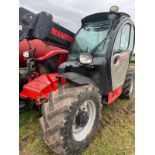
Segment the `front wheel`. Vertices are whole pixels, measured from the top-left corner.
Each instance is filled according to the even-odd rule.
[[[58,154],[71,155],[77,154],[87,147],[93,138],[99,123],[100,114],[101,110],[101,97],[96,87],[92,85],[78,86],[67,84],[59,87],[59,88],[56,92],[52,92],[49,99],[49,102],[43,105],[42,110],[43,115],[40,120],[42,130],[42,134],[45,141],[49,148],[53,151]]]

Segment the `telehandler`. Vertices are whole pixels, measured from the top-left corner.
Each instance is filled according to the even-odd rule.
[[[96,13],[81,19],[82,25],[73,40],[69,49],[67,60],[59,65],[56,73],[51,73],[47,72],[35,78],[24,85],[20,95],[23,98],[30,98],[34,100],[36,104],[41,106],[42,116],[39,120],[43,138],[48,147],[55,153],[63,155],[73,155],[78,154],[84,150],[89,144],[92,141],[98,127],[101,113],[102,104],[110,104],[119,97],[129,99],[132,97],[134,82],[134,75],[133,71],[129,69],[129,65],[134,48],[135,36],[135,27],[128,14],[122,12],[118,12],[118,7],[112,6],[109,12]],[[45,64],[44,71],[48,70],[48,68]]]

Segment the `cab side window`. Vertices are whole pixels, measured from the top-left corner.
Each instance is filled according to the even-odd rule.
[[[134,27],[132,25],[131,29],[130,38],[130,42],[128,50],[131,52],[132,52],[134,48],[135,34]]]
[[[120,52],[128,50],[130,39],[130,30],[131,26],[128,24],[127,24],[123,26],[119,31],[116,38],[114,46],[114,53],[120,53]]]

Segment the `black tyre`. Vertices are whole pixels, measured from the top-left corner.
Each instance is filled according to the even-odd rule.
[[[45,103],[42,107],[42,112],[43,116],[40,119],[40,123],[42,131],[43,139],[44,137],[45,142],[52,151],[58,154],[65,155],[74,155],[79,153],[89,145],[94,136],[99,123],[101,108],[101,97],[99,93],[97,88],[92,85],[79,86],[75,85],[67,84],[59,87],[57,91],[51,93],[49,98],[49,102]]]
[[[121,98],[130,99],[132,97],[134,86],[134,71],[132,70],[128,70],[125,81],[123,88],[122,95],[121,93]]]

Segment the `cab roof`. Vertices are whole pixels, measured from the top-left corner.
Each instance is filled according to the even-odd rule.
[[[128,14],[120,12],[102,12],[98,13],[92,14],[88,16],[87,16],[81,20],[83,26],[84,25],[88,23],[96,22],[106,20],[111,20],[112,18],[119,19],[126,17],[129,18],[130,16]]]

